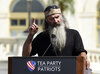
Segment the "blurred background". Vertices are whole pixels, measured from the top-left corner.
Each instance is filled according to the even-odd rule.
[[[34,17],[37,25],[38,23],[39,27],[39,31],[37,34],[42,31],[42,28],[44,20],[44,15],[43,10],[44,10],[46,6],[54,4],[58,5],[61,9],[66,19],[69,24],[68,26],[69,28],[78,30],[82,38],[84,45],[85,48],[88,52],[88,60],[89,60],[91,64],[90,67],[92,70],[92,74],[100,74],[100,0],[0,0],[0,74],[8,74],[8,57],[15,56],[22,56],[22,50],[23,44],[28,34],[28,32],[29,24],[30,26]]]

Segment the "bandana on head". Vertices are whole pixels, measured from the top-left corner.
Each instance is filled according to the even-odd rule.
[[[52,9],[52,7],[50,10],[45,12],[45,15],[46,17],[53,14],[58,14],[56,13],[60,14],[61,12],[60,8],[56,9]]]

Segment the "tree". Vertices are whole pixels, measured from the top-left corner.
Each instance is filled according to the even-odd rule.
[[[62,13],[66,10],[67,12],[69,10],[73,15],[75,11],[74,8],[74,0],[52,0],[51,3],[54,4],[58,5],[61,9]]]

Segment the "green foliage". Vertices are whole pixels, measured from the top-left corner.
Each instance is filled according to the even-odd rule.
[[[68,11],[69,10],[73,15],[75,11],[74,8],[74,0],[52,0],[52,3],[58,5],[61,9],[62,12],[66,11],[64,10]]]

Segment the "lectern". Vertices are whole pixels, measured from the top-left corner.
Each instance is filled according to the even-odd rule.
[[[85,67],[84,64],[84,58],[82,57],[55,57],[52,56],[48,57],[8,57],[8,74],[87,74],[84,68]]]

